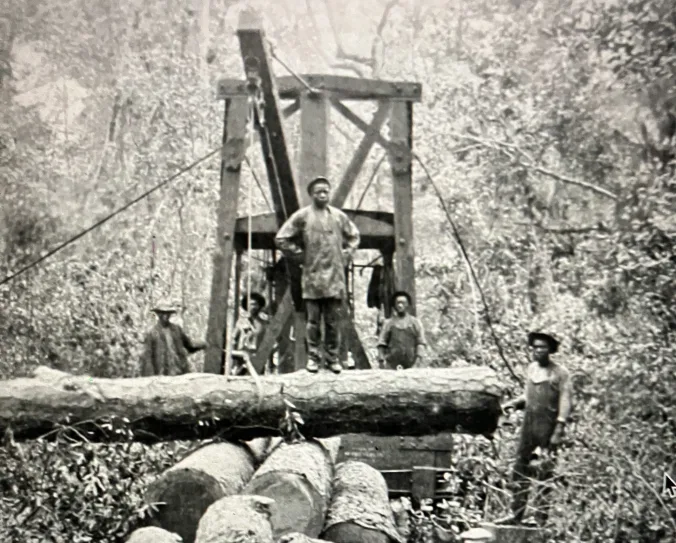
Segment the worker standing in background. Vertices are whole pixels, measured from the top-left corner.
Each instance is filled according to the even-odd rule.
[[[528,336],[528,344],[531,348],[533,360],[528,367],[525,394],[503,405],[503,411],[510,409],[525,409],[525,415],[521,429],[516,460],[512,475],[514,490],[512,506],[512,515],[497,522],[504,524],[519,524],[523,521],[530,488],[530,478],[536,477],[541,483],[545,483],[539,493],[533,521],[543,525],[548,518],[551,487],[547,482],[551,480],[554,474],[557,449],[563,440],[565,429],[572,407],[572,388],[568,370],[562,365],[551,360],[550,356],[558,351],[559,342],[547,333],[531,332]],[[533,465],[537,461],[540,469],[534,469]]]
[[[378,344],[379,362],[382,369],[407,369],[420,364],[423,360],[426,344],[425,334],[421,321],[408,312],[411,305],[411,297],[406,291],[396,291],[392,297],[393,315],[385,321],[381,331]]]
[[[158,323],[145,335],[143,351],[140,360],[140,371],[142,376],[164,375],[171,376],[191,373],[191,368],[187,358],[189,354],[197,352],[206,348],[206,342],[192,341],[179,325],[171,322],[171,316],[176,312],[176,308],[171,304],[165,302],[157,305],[152,311],[157,315]]]
[[[235,325],[233,337],[233,341],[234,349],[232,353],[233,365],[233,375],[237,375],[245,373],[248,369],[247,361],[251,361],[258,350],[263,339],[268,320],[267,315],[262,311],[266,305],[266,299],[260,294],[256,292],[252,292],[249,300],[245,294],[242,298],[241,306],[245,313],[240,316]]]
[[[343,211],[329,205],[330,183],[324,176],[313,178],[307,188],[312,200],[311,204],[293,213],[281,227],[275,238],[276,246],[289,257],[302,262],[302,295],[305,306],[308,353],[307,371],[314,373],[318,371],[322,360],[321,321],[323,317],[325,330],[324,343],[328,368],[336,374],[342,371],[339,353],[341,334],[342,307],[347,293],[345,269],[359,245],[360,235],[356,226]]]

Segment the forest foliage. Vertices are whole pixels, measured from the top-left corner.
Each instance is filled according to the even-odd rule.
[[[320,72],[422,82],[423,102],[415,106],[414,149],[428,167],[460,231],[481,289],[473,282],[428,178],[414,163],[414,208],[418,309],[433,347],[426,363],[435,367],[461,360],[495,367],[515,394],[518,390],[500,359],[480,298],[484,294],[495,334],[511,364],[522,374],[526,364],[525,333],[534,328],[547,330],[563,341],[558,359],[574,373],[575,418],[559,468],[552,533],[553,541],[669,541],[676,537],[676,502],[660,495],[664,472],[676,477],[675,333],[676,329],[676,239],[674,158],[676,127],[676,9],[670,0],[461,0],[352,2],[341,12],[336,2],[249,1],[265,11],[268,31],[279,55],[297,72]],[[118,4],[69,0],[48,6],[34,0],[13,0],[0,21],[0,218],[0,280],[221,144],[223,104],[214,98],[217,79],[244,75],[234,30],[242,3],[229,0],[134,0]],[[106,376],[134,376],[144,330],[153,322],[149,310],[160,297],[171,296],[181,304],[180,320],[193,337],[206,335],[220,163],[214,157],[41,264],[0,287],[0,378],[23,376],[42,363],[69,372]],[[118,541],[143,516],[142,485],[187,446],[78,445],[60,443],[4,444],[0,462],[9,467],[0,478],[0,534],[10,541]],[[500,515],[507,504],[503,489],[514,450],[513,431],[504,427],[496,437],[500,454],[482,463],[495,490],[488,515]],[[342,173],[360,134],[332,111],[331,175]],[[382,166],[363,203],[364,208],[392,209],[388,167]],[[357,318],[361,330],[375,331],[375,315],[364,307],[366,279],[358,279]],[[354,207],[383,151],[374,149],[346,206]],[[287,124],[293,160],[298,160],[298,118]],[[253,213],[266,211],[265,199],[254,189]],[[265,170],[259,153],[249,153],[259,179]],[[241,200],[245,204],[252,172],[245,167]],[[251,268],[259,275],[261,255],[252,255]],[[372,106],[354,106],[367,119]],[[200,354],[192,359],[198,372],[202,363]]]

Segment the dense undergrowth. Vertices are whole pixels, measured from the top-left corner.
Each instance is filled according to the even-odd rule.
[[[667,542],[676,539],[676,502],[660,494],[664,472],[676,477],[675,331],[676,241],[673,141],[676,129],[674,6],[666,0],[584,2],[544,0],[410,3],[401,1],[353,5],[364,13],[358,18],[333,13],[337,32],[355,37],[342,45],[349,55],[375,54],[371,64],[350,63],[368,77],[422,81],[425,96],[415,107],[415,148],[431,172],[458,227],[481,289],[475,285],[428,179],[414,164],[414,195],[418,309],[432,346],[426,365],[487,364],[499,371],[511,394],[519,393],[494,342],[519,374],[526,365],[525,333],[532,328],[547,329],[563,341],[558,359],[574,373],[575,412],[556,477],[550,539],[563,542]],[[69,0],[43,10],[39,2],[12,0],[0,47],[0,195],[0,276],[8,275],[221,143],[222,106],[212,95],[218,77],[242,74],[234,32],[238,2],[204,2],[208,15],[172,0],[134,1],[115,6]],[[0,287],[0,379],[24,376],[40,363],[75,373],[128,377],[135,374],[142,333],[152,323],[151,304],[167,294],[182,303],[180,318],[192,336],[204,335],[208,313],[219,165],[212,159],[36,267]],[[74,444],[63,435],[58,441],[14,444],[7,437],[0,452],[0,537],[7,541],[118,541],[146,514],[141,491],[148,480],[179,458],[190,444],[146,446]],[[473,452],[458,438],[459,473],[472,484],[442,509],[417,508],[416,515],[457,518],[478,510],[488,519],[505,513],[516,426],[507,426]],[[312,18],[302,2],[262,3],[280,53],[299,72],[331,72],[325,58],[336,44],[317,7]],[[361,134],[332,114],[330,173],[339,176]],[[361,207],[391,209],[389,170],[384,166],[374,179]],[[357,318],[361,330],[375,330],[375,315],[364,308],[366,278],[356,276]],[[371,155],[347,205],[355,208],[380,155]],[[297,160],[298,118],[287,124],[292,157]],[[420,519],[412,538],[438,537],[430,523]],[[266,212],[265,201],[254,186],[253,213]],[[242,202],[254,180],[244,168]],[[356,104],[353,109],[367,119],[372,106]],[[250,154],[255,171],[264,172],[261,156]],[[257,281],[262,262],[250,260]],[[200,354],[190,360],[200,370]]]

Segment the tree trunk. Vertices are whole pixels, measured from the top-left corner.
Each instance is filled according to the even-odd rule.
[[[152,515],[152,524],[178,534],[182,537],[184,543],[193,543],[199,520],[211,504],[223,497],[236,494],[250,481],[255,469],[255,456],[246,444],[228,443],[214,443],[201,448],[189,455],[163,473],[147,487],[145,498],[147,503],[156,504],[158,511]]]
[[[71,425],[78,427],[70,431],[73,438],[94,441],[119,441],[131,439],[146,443],[183,439],[204,439],[216,436],[232,441],[279,435],[279,424],[287,409],[284,399],[291,401],[304,420],[301,430],[305,437],[327,437],[350,433],[369,433],[375,435],[427,435],[452,431],[479,434],[490,434],[496,429],[499,416],[502,387],[494,371],[487,367],[470,367],[392,371],[367,370],[348,372],[338,375],[328,372],[312,374],[303,371],[284,375],[260,376],[260,390],[250,377],[228,377],[211,374],[111,379],[74,376],[43,367],[36,370],[36,378],[23,378],[4,381],[0,391],[0,434],[11,428],[17,440],[33,439]]]
[[[275,542],[285,534],[296,532],[316,538],[322,529],[330,500],[334,465],[340,445],[340,438],[318,441],[307,441],[293,444],[281,443],[271,453],[242,492],[248,494],[265,496],[276,501],[272,506],[271,523]]]
[[[270,521],[272,500],[263,496],[247,495],[236,495],[222,498],[210,506],[200,520],[196,534],[195,543],[274,543]]]
[[[390,506],[387,485],[384,478],[378,470],[362,462],[348,461],[337,466],[333,484],[333,495],[321,538],[336,543],[349,543],[356,540],[365,543],[403,543],[403,539],[396,528],[393,513]]]
[[[127,543],[183,543],[179,535],[170,532],[160,528],[154,527],[145,527],[137,529],[133,532],[127,541]]]

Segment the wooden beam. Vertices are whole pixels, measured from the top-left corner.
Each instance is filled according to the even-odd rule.
[[[422,97],[422,84],[413,82],[399,82],[320,74],[301,74],[300,77],[312,87],[338,99],[369,100],[387,99],[420,102]],[[246,94],[246,81],[230,78],[223,78],[218,82],[217,95],[220,100],[235,96]],[[278,84],[281,99],[295,99],[308,89],[293,76],[283,76],[278,78]]]
[[[371,369],[378,369],[378,364],[370,360],[360,340],[355,324],[353,316],[347,319],[343,328],[343,332],[345,335],[344,341],[347,341],[348,349],[353,354],[355,361],[355,367],[360,370]]]
[[[301,113],[300,129],[301,133],[301,143],[298,170],[298,187],[302,205],[310,205],[310,198],[307,192],[307,186],[312,178],[318,175],[328,175],[328,131],[330,110],[328,99],[322,95],[314,95],[306,92],[301,95],[300,101]]]
[[[331,105],[342,115],[356,126],[363,132],[366,134],[369,132],[371,125],[365,121],[344,104],[338,100],[331,100]],[[387,151],[393,150],[393,144],[378,132],[374,135],[375,142],[376,142]]]
[[[298,99],[293,102],[284,108],[282,112],[284,118],[286,119],[290,117],[298,111],[299,111],[301,106],[300,104],[300,100]]]
[[[394,217],[392,213],[366,210],[357,210],[343,209],[344,213],[354,222],[359,229],[362,236],[369,236],[386,238],[394,236]],[[278,227],[276,221],[276,216],[273,212],[251,216],[251,230],[253,235],[268,235],[272,237],[277,233]],[[248,217],[239,217],[236,221],[235,230],[236,234],[246,235],[248,231]]]
[[[213,269],[209,315],[207,329],[207,349],[205,355],[205,373],[221,373],[228,311],[228,294],[235,234],[235,226],[240,187],[240,175],[246,142],[247,104],[245,97],[226,101],[223,140],[224,147],[221,165],[221,183],[217,222],[217,232],[216,247],[213,257]]]
[[[409,102],[399,102],[393,105],[390,128],[393,146],[389,155],[393,176],[394,221],[395,237],[395,274],[397,290],[404,290],[408,292],[412,299],[411,313],[415,315],[416,311],[415,279],[413,225],[412,166],[412,136],[413,104]]]
[[[378,136],[380,136],[380,130],[390,114],[391,106],[391,102],[383,100],[380,103],[377,110],[374,115],[371,123],[368,127],[363,138],[359,144],[339,184],[335,189],[332,200],[335,202],[345,202]]]
[[[282,119],[276,80],[273,74],[261,18],[255,10],[245,9],[240,13],[239,25],[237,33],[247,78],[259,85],[263,96],[263,119],[259,119],[257,127],[260,135],[270,186],[280,225],[294,212],[298,209],[300,204],[296,190],[294,175],[287,149],[285,131]]]
[[[316,175],[328,175],[328,132],[330,107],[326,95],[303,92],[300,96],[301,120],[300,118],[301,140],[298,168],[298,190],[302,205],[310,204],[310,198],[307,192],[307,187],[311,179]],[[294,334],[295,338],[294,347],[295,354],[294,358],[296,370],[304,368],[307,360],[306,335],[306,320],[303,312],[296,310],[293,318]],[[298,269],[298,276],[291,279],[300,280],[301,269]]]

